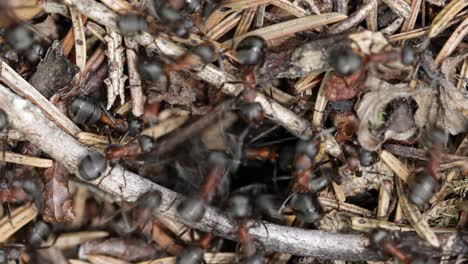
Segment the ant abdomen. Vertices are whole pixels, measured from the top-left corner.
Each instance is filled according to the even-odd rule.
[[[164,80],[165,77],[164,68],[163,64],[157,60],[152,59],[144,57],[140,57],[137,67],[138,72],[142,80],[151,81],[160,81]]]
[[[8,254],[6,250],[4,249],[0,249],[0,264],[8,264]]]
[[[148,27],[148,24],[145,18],[145,17],[135,14],[130,14],[121,16],[117,22],[118,27],[121,33],[125,35],[134,34],[142,31],[146,31]]]
[[[261,104],[257,102],[252,102],[254,103],[249,103],[243,104],[239,106],[239,113],[242,119],[243,118],[247,123],[251,124],[253,124],[256,126],[260,125],[263,121],[265,116],[263,108]]]
[[[209,45],[199,45],[201,46],[197,46],[192,53],[198,56],[199,56],[204,63],[210,63],[214,62],[217,58],[216,53],[213,47]]]
[[[315,140],[309,140],[303,141],[305,140],[301,140],[297,143],[296,148],[296,154],[299,155],[303,154],[307,155],[312,162],[314,162],[315,158],[319,151],[320,146],[320,142]]]
[[[45,223],[42,221],[37,221],[33,226],[29,233],[28,238],[28,243],[33,247],[40,247],[43,242],[46,241],[51,231],[50,227]]]
[[[80,97],[73,101],[68,109],[70,115],[73,121],[78,124],[87,125],[91,125],[96,123],[100,118],[102,114],[102,111],[99,106],[89,99]]]
[[[138,141],[140,145],[140,147],[143,153],[148,153],[152,151],[155,147],[155,143],[154,139],[148,136],[144,135],[143,135],[138,138]]]
[[[424,206],[438,190],[440,186],[436,179],[428,173],[426,169],[413,175],[409,180],[408,184],[409,188],[408,193],[408,198],[411,202],[420,207]]]
[[[204,251],[200,248],[195,246],[190,246],[192,247],[188,247],[181,252],[176,258],[175,264],[197,264],[202,263],[204,255]]]
[[[9,45],[15,50],[19,52],[21,52],[27,50],[33,43],[33,35],[31,31],[27,29],[24,25],[20,24],[6,30],[5,34],[5,38]]]
[[[360,164],[363,167],[367,167],[371,166],[377,162],[378,160],[378,156],[377,152],[373,151],[368,151],[362,148],[358,151],[358,152]]]
[[[413,64],[416,59],[416,53],[413,47],[408,44],[405,44],[401,52],[401,62],[406,65],[410,65]]]
[[[107,163],[104,157],[100,153],[96,152],[91,152],[83,158],[80,162],[78,166],[79,172],[82,178],[88,181],[94,180],[98,178],[103,174],[107,167]]]
[[[237,55],[237,59],[241,65],[248,66],[253,66],[257,65],[262,64],[265,59],[267,45],[265,40],[259,36],[249,36],[243,39],[242,39],[236,49]]]
[[[346,76],[356,72],[360,69],[361,65],[361,57],[352,50],[351,47],[344,49],[339,49],[333,50],[330,54],[329,59],[329,63],[337,73],[343,76]]]
[[[186,221],[191,222],[199,222],[203,217],[206,211],[206,206],[203,200],[196,198],[185,198],[177,207],[177,211],[180,217]]]
[[[243,194],[234,194],[229,200],[228,205],[228,209],[229,215],[230,215],[235,219],[244,219],[249,218],[252,214],[252,205],[251,205],[249,197]]]
[[[329,178],[325,176],[320,176],[309,180],[308,189],[312,192],[318,192],[322,191],[326,188],[330,186],[331,183]]]
[[[297,218],[302,221],[306,223],[312,223],[317,224],[321,218],[323,213],[323,210],[318,200],[316,192],[306,192],[304,193],[298,193],[293,196],[290,202],[293,211]]]
[[[9,123],[8,120],[8,116],[4,110],[0,109],[0,131],[1,131],[7,128]]]

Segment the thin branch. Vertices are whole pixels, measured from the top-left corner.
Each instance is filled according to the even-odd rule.
[[[369,243],[368,239],[363,235],[330,233],[314,230],[307,230],[268,223],[262,225],[254,225],[249,231],[253,237],[262,243],[267,251],[281,252],[295,255],[310,256],[327,259],[366,260],[382,258],[373,248],[368,247]],[[72,173],[79,176],[77,168],[80,160],[88,154],[89,150],[71,136],[63,131],[41,113],[39,109],[28,101],[13,93],[4,86],[0,84],[0,105],[10,118],[12,128],[26,135],[27,139],[57,161],[61,163]],[[118,196],[127,201],[132,202],[151,189],[155,189],[161,192],[163,199],[161,215],[180,222],[181,218],[177,217],[174,202],[180,200],[182,196],[166,188],[156,184],[136,174],[126,170],[119,165],[108,167],[103,176],[89,183],[106,192]],[[235,233],[233,222],[224,215],[214,208],[208,207],[204,217],[199,223],[183,223],[194,228],[204,231],[211,231],[215,226],[215,233],[220,236],[231,239]],[[449,239],[453,238],[454,234],[439,236],[442,244]],[[456,254],[455,249],[451,254]]]

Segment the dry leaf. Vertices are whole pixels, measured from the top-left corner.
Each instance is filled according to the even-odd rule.
[[[342,77],[335,73],[331,73],[324,88],[324,94],[327,100],[332,101],[330,102],[335,102],[339,100],[344,100],[353,98],[360,92],[363,87],[361,83],[364,78],[362,71],[358,71],[349,76]]]
[[[45,171],[43,176],[45,201],[43,211],[43,220],[49,222],[62,222],[71,221],[74,219],[74,215],[72,211],[72,198],[68,186],[68,173],[60,163],[55,162],[53,166]]]

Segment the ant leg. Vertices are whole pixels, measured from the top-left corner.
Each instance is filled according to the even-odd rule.
[[[285,208],[287,203],[291,200],[293,196],[297,194],[298,193],[297,191],[293,193],[289,196],[287,198],[283,203],[278,211],[279,214],[282,214],[284,209]]]
[[[161,211],[159,212],[162,213],[168,211],[174,204],[179,198],[177,197],[175,198],[174,199],[171,203],[170,203],[168,207]]]

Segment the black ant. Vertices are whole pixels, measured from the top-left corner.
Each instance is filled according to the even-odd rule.
[[[78,124],[87,125],[92,125],[99,121],[109,126],[115,130],[120,133],[124,133],[128,131],[128,123],[124,120],[120,119],[116,119],[110,115],[110,114],[103,110],[104,109],[88,98],[80,97],[74,100],[71,104],[68,109],[70,115],[73,121]]]
[[[203,263],[204,259],[204,254],[213,239],[213,234],[208,232],[201,235],[201,236],[198,241],[198,245],[196,246],[191,246],[184,249],[176,258],[175,264],[194,264]]]
[[[213,198],[216,188],[220,181],[227,171],[227,159],[224,154],[217,152],[212,152],[209,158],[209,163],[211,164],[211,168],[208,174],[205,179],[200,191],[198,197],[184,199],[177,207],[177,211],[180,217],[187,221],[192,222],[196,222],[200,221],[203,217],[205,213],[206,209],[206,204],[211,202]]]
[[[257,125],[261,124],[265,116],[264,110],[260,103],[255,102],[257,91],[256,82],[254,72],[254,67],[263,63],[265,59],[267,45],[265,40],[258,36],[248,36],[240,41],[240,42],[236,49],[236,56],[238,61],[241,66],[245,67],[243,83],[243,89],[240,95],[244,103],[239,106],[239,108],[241,117],[248,123]]]
[[[189,11],[191,4],[187,5],[176,0],[166,1],[157,1],[157,0],[152,3],[149,3],[148,7],[149,13],[159,21],[161,25],[156,25],[152,22],[152,26],[159,27],[159,31],[163,31],[181,38],[186,38],[190,35],[190,30],[193,26],[193,21],[187,16],[182,13],[180,9],[183,7],[189,7],[185,9]],[[191,2],[190,0],[185,3]]]
[[[405,252],[397,247],[397,246],[392,240],[388,238],[388,233],[382,230],[377,230],[373,232],[372,232],[370,236],[371,242],[387,255],[395,257],[400,262],[405,264],[409,264],[412,263],[413,257],[409,255]]]
[[[117,27],[118,25],[119,30],[122,34],[127,35],[135,34],[139,32],[146,31],[148,28],[148,22],[147,22],[145,17],[137,14],[126,14],[128,15],[124,15],[120,16],[117,22]]]
[[[237,238],[244,251],[244,257],[242,262],[251,264],[264,263],[264,257],[257,252],[255,241],[249,233],[248,220],[252,215],[253,209],[249,197],[246,195],[238,193],[234,195],[229,199],[228,204],[228,212],[231,217],[236,221],[236,228]]]
[[[421,171],[417,172],[410,177],[408,183],[409,188],[408,193],[408,199],[417,206],[421,207],[427,203],[435,193],[439,190],[440,186],[437,180],[438,179],[441,160],[440,156],[444,145],[445,138],[445,134],[442,130],[435,128],[437,129],[432,129],[426,142],[431,144],[428,155],[430,160],[426,163],[426,167]]]

